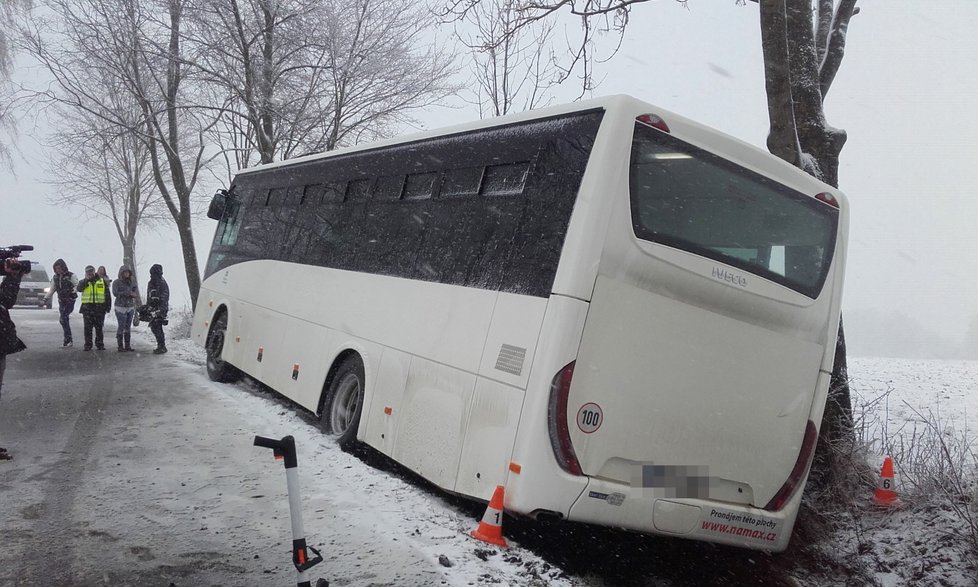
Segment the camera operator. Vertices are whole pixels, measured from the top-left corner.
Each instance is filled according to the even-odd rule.
[[[3,262],[2,272],[4,277],[0,286],[0,390],[2,390],[2,384],[6,363],[6,356],[23,350],[27,347],[17,335],[15,326],[9,315],[9,310],[16,302],[20,287],[21,277],[30,270],[25,268],[23,263],[13,258],[5,258]],[[10,460],[10,455],[4,448],[0,448],[0,460]]]
[[[169,295],[168,285],[163,276],[163,266],[155,263],[150,269],[150,278],[147,291],[147,306],[150,312],[149,326],[157,341],[157,348],[153,350],[153,354],[162,354],[167,352],[163,327],[168,323],[167,319]]]

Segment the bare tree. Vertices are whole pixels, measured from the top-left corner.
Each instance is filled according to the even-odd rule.
[[[321,2],[317,0],[202,0],[190,35],[196,45],[192,62],[212,91],[211,103],[222,109],[223,118],[219,132],[222,146],[236,150],[232,159],[240,168],[249,164],[253,154],[261,163],[334,148],[352,135],[356,140],[389,134],[410,111],[434,102],[458,89],[448,81],[453,72],[451,56],[425,43],[423,35],[431,23],[429,14],[409,0],[358,0],[354,2]]]
[[[216,109],[214,114],[226,117],[218,129],[219,140],[235,150],[238,167],[248,166],[251,154],[257,154],[259,163],[269,163],[282,151],[291,151],[290,146],[307,140],[309,120],[322,104],[317,97],[324,72],[324,58],[316,27],[311,25],[321,7],[320,2],[303,0],[202,0],[188,25],[188,34],[194,46],[191,63],[210,86],[212,103]]]
[[[183,50],[181,34],[184,0],[45,0],[49,15],[34,18],[24,32],[23,47],[54,77],[54,86],[36,92],[42,101],[69,107],[99,119],[118,133],[129,132],[140,138],[147,147],[156,186],[177,229],[183,253],[185,274],[192,301],[195,305],[200,285],[200,277],[191,224],[194,205],[192,194],[200,173],[207,161],[205,135],[215,121],[198,108],[192,86],[185,85]],[[109,82],[137,105],[140,113],[138,121],[122,116],[108,105],[101,86]]]
[[[457,92],[460,86],[450,81],[458,70],[452,59],[444,50],[425,41],[433,22],[429,11],[423,4],[412,0],[327,0],[320,25],[329,73],[325,89],[330,108],[321,110],[322,116],[315,121],[316,134],[324,138],[307,150],[328,150],[365,141],[393,136],[402,124],[415,125],[412,113]]]
[[[100,118],[74,110],[62,109],[56,121],[58,130],[49,140],[48,148],[54,153],[49,160],[49,175],[54,178],[49,182],[59,189],[50,198],[54,203],[68,207],[79,207],[88,215],[106,218],[113,223],[123,249],[122,264],[132,269],[134,277],[137,269],[136,240],[138,228],[159,224],[168,220],[168,215],[156,188],[156,182],[152,175],[150,157],[146,144],[137,134],[124,131]],[[130,102],[127,106],[132,119],[140,116],[138,108]]]
[[[476,34],[465,36],[463,43],[472,52],[476,100],[482,117],[503,115],[515,111],[529,110],[546,104],[549,100],[547,90],[558,83],[560,78],[556,62],[549,48],[555,25],[552,21],[543,21],[520,27],[516,0],[485,0],[468,11],[464,20],[476,29]]]
[[[9,77],[13,63],[13,48],[10,41],[10,33],[13,29],[13,23],[18,15],[29,11],[32,6],[32,0],[1,0],[0,5],[0,131],[4,132],[6,136],[11,136],[15,130],[11,113],[11,105],[13,101],[13,93],[9,83]],[[0,164],[10,165],[10,150],[5,141],[0,139]]]

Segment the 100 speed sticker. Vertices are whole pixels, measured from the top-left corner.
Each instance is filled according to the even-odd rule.
[[[579,429],[584,433],[589,434],[598,430],[603,422],[603,412],[598,404],[590,402],[581,406],[578,411],[576,419]]]

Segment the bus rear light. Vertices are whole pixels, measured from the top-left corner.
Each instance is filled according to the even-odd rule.
[[[559,371],[554,377],[551,384],[548,411],[548,427],[550,439],[556,460],[563,470],[575,475],[583,475],[582,469],[572,446],[568,421],[567,406],[570,386],[576,362],[571,362]]]
[[[636,117],[637,121],[667,133],[672,133],[664,120],[656,114],[644,114]]]
[[[823,192],[816,195],[815,198],[816,199],[835,208],[839,209],[839,203],[835,197],[831,193]]]
[[[817,430],[813,422],[808,420],[801,449],[794,466],[788,478],[780,489],[763,509],[770,511],[778,511],[782,509],[799,487],[814,454],[818,436]]]

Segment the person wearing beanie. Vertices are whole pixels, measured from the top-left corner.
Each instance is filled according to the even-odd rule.
[[[118,278],[111,285],[112,294],[115,299],[115,312],[118,324],[116,335],[117,339],[119,352],[131,352],[131,328],[137,305],[141,305],[139,291],[129,267],[123,266],[119,268]]]
[[[154,264],[150,269],[150,278],[147,290],[147,305],[150,309],[151,317],[148,324],[157,341],[157,348],[152,352],[156,354],[162,354],[167,352],[163,327],[167,322],[169,295],[168,285],[163,277],[163,267],[159,264]]]
[[[69,317],[73,313],[78,294],[77,290],[78,278],[68,269],[65,261],[59,258],[53,264],[54,275],[44,299],[44,306],[52,296],[57,295],[59,305],[60,323],[63,329],[63,347],[72,347],[73,340]]]

